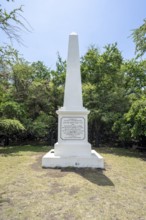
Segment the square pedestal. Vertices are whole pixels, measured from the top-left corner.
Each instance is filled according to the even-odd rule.
[[[66,157],[89,157],[87,156],[91,155],[91,144],[87,142],[75,142],[71,141],[73,142],[65,142],[59,143],[57,142],[54,146],[54,154],[55,156]]]
[[[47,168],[64,167],[77,167],[81,168],[85,167],[94,168],[104,168],[104,164],[103,157],[94,150],[91,150],[91,152],[90,156],[86,157],[82,156],[72,156],[68,157],[60,156],[55,156],[54,151],[54,149],[53,149],[48,152],[48,153],[43,156],[42,161],[42,167]]]

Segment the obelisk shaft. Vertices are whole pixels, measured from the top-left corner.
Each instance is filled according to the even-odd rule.
[[[68,53],[67,64],[67,69],[65,86],[64,103],[64,104],[63,108],[66,110],[80,110],[83,108],[82,93],[81,81],[80,66],[79,48],[78,39],[78,35],[75,33],[71,33],[69,37]]]

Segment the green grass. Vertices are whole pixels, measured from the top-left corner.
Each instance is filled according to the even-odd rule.
[[[103,148],[97,150],[101,153],[105,161],[105,170],[95,169],[79,169],[75,168],[55,169],[41,169],[41,157],[49,150],[47,146],[28,146],[13,146],[6,148],[0,148],[0,220],[79,220],[146,220],[146,157],[142,154],[131,150],[110,148]]]

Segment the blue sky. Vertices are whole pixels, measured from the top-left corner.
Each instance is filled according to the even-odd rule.
[[[146,0],[36,0],[21,0],[7,3],[5,0],[1,0],[1,4],[9,10],[19,6],[20,5],[24,5],[23,9],[24,11],[23,16],[25,17],[32,27],[32,32],[21,32],[21,36],[25,45],[26,46],[21,46],[14,42],[14,47],[22,54],[25,59],[31,62],[40,60],[44,62],[44,64],[51,68],[54,68],[57,58],[57,52],[59,52],[62,58],[66,59],[67,55],[68,39],[68,35],[72,32],[77,32],[79,36],[80,56],[84,55],[90,45],[93,44],[99,48],[102,53],[103,49],[106,44],[117,42],[120,50],[125,59],[131,59],[134,55],[134,44],[130,36],[132,32],[131,31],[141,25],[146,17]],[[0,43],[8,42],[7,38],[4,34],[0,32]]]

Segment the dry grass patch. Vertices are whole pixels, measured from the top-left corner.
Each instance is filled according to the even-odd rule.
[[[75,168],[55,169],[41,169],[41,159],[44,152],[48,150],[48,147],[30,146],[15,146],[17,147],[0,148],[1,155],[0,158],[0,220],[62,220],[81,220],[127,220],[146,220],[146,157],[137,152],[129,151],[131,150],[109,148],[107,149],[99,149],[105,160],[106,166],[106,170],[92,169],[79,169]]]

